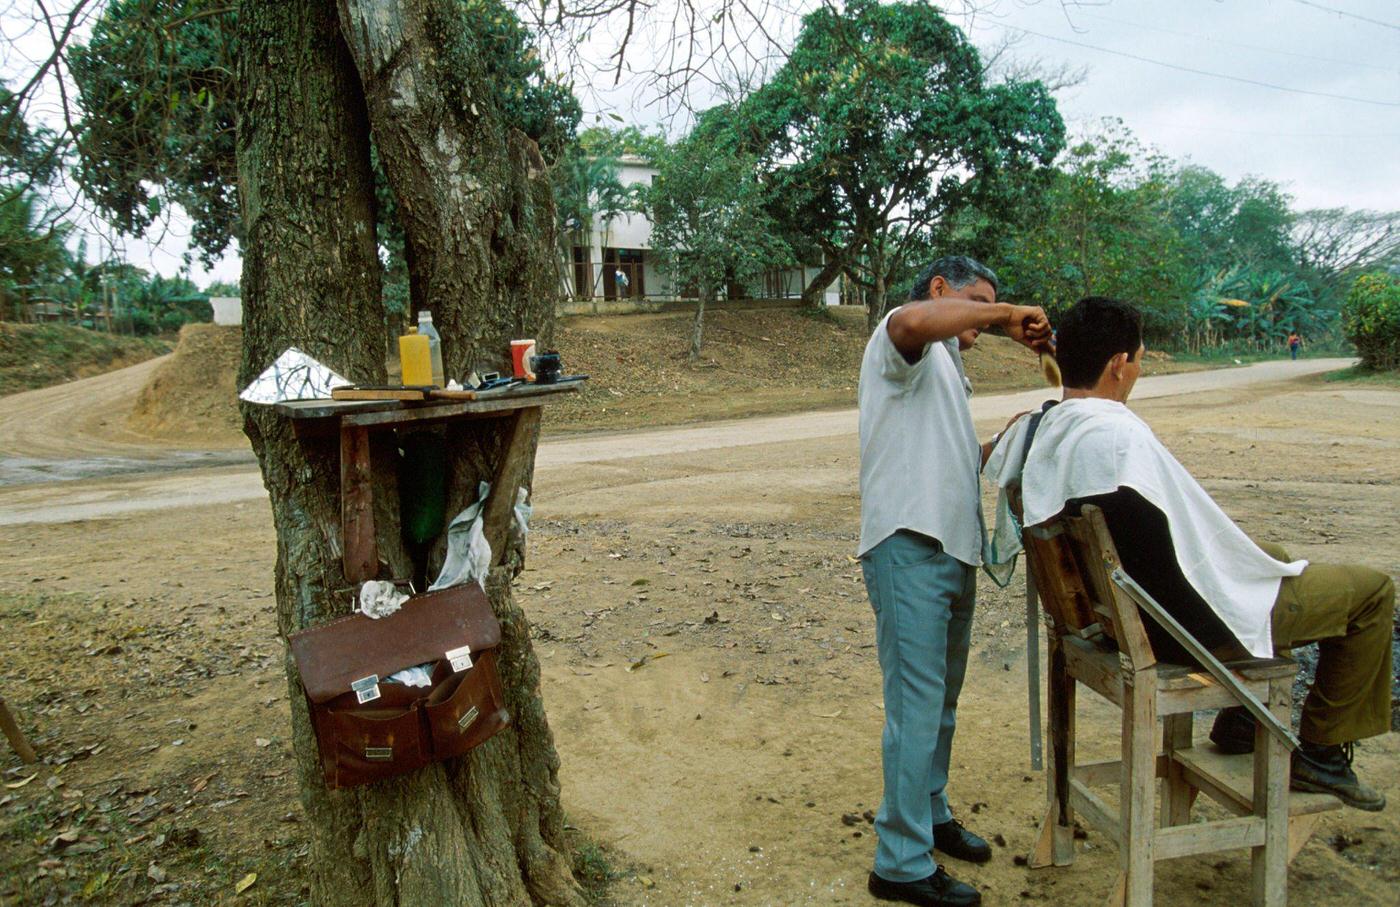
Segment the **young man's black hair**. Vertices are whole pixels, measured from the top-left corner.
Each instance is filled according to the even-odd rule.
[[[1060,367],[1064,387],[1093,388],[1111,357],[1121,352],[1133,358],[1142,344],[1142,318],[1140,312],[1129,304],[1112,298],[1091,296],[1078,300],[1057,322],[1056,358]]]

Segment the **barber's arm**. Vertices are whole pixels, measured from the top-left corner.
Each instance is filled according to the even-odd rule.
[[[1036,351],[1049,350],[1051,331],[1047,316],[1040,307],[1015,305],[1007,303],[987,303],[949,297],[908,303],[895,311],[888,323],[888,333],[896,349],[909,360],[917,358],[928,343],[949,339],[965,331],[1002,327],[1010,338]]]

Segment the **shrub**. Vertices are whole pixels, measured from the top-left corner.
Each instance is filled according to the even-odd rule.
[[[1343,308],[1343,325],[1348,338],[1356,347],[1364,368],[1372,370],[1400,370],[1400,280],[1386,273],[1379,272],[1360,276],[1348,293]]]

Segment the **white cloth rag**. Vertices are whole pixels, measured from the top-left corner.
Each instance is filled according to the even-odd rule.
[[[359,597],[359,609],[364,615],[373,619],[382,618],[398,611],[409,596],[398,591],[392,582],[376,580],[369,580],[361,586]]]
[[[490,483],[483,481],[479,483],[478,499],[454,517],[448,528],[447,551],[443,566],[438,577],[428,589],[432,591],[476,581],[484,588],[492,557],[491,547],[484,535],[482,511],[490,490]]]
[[[513,508],[514,516],[514,534],[519,540],[522,548],[528,535],[529,527],[529,520],[533,511],[532,504],[528,501],[530,490],[522,485],[517,491],[516,502]]]
[[[1269,557],[1228,517],[1145,424],[1122,403],[1098,398],[1079,398],[1064,401],[1044,415],[1022,475],[1024,524],[1035,525],[1057,516],[1069,500],[1110,493],[1123,487],[1132,488],[1166,515],[1179,567],[1191,585],[1252,655],[1263,658],[1273,655],[1270,615],[1283,577],[1300,575],[1307,561],[1284,563]]]
[[[982,558],[984,571],[1002,588],[1008,585],[1014,573],[1017,558],[1023,549],[1021,534],[1022,526],[1010,508],[1008,490],[1021,482],[1024,462],[1023,455],[1026,435],[1034,412],[1023,415],[1003,431],[983,468],[983,477],[991,482],[997,490],[993,531],[984,537]]]

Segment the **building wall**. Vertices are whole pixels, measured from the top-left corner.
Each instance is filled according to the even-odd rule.
[[[594,286],[578,295],[603,297],[605,284],[601,278],[606,248],[643,250],[644,254],[643,270],[646,298],[660,300],[676,299],[678,290],[664,266],[651,255],[651,224],[643,214],[626,214],[606,222],[595,222],[590,238],[589,255]],[[621,161],[618,177],[623,186],[649,185],[657,171],[640,158],[625,156]],[[815,266],[784,270],[785,280],[779,281],[788,285],[790,298],[799,296],[807,281],[816,275],[821,268]],[[834,280],[824,293],[823,302],[827,305],[836,305],[840,303],[839,283]],[[573,264],[569,262],[569,282],[573,283]],[[760,284],[754,288],[755,295],[764,296]]]

